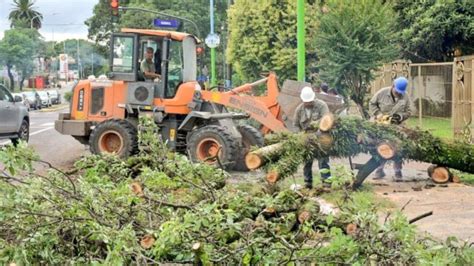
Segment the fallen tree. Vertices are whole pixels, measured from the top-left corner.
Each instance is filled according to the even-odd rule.
[[[332,130],[327,129],[328,122],[331,118],[323,119],[326,132],[320,132],[316,126],[313,132],[293,134],[286,134],[270,138],[271,143],[277,142],[251,152],[245,157],[248,169],[255,169],[265,166],[267,170],[267,181],[273,183],[293,174],[304,161],[313,157],[317,159],[328,156],[335,157],[347,157],[356,155],[360,153],[368,153],[373,157],[359,170],[359,174],[354,184],[357,188],[362,182],[382,161],[390,159],[401,160],[413,160],[432,163],[440,167],[457,169],[465,172],[474,173],[474,145],[457,142],[448,142],[436,137],[425,131],[411,129],[399,126],[379,124],[353,117],[336,118],[332,125]],[[444,177],[434,180],[445,182],[443,178],[450,175],[445,172],[439,173],[441,168],[437,168],[436,176],[444,173]]]
[[[437,241],[415,238],[415,228],[402,215],[393,215],[384,225],[378,224],[377,209],[358,193],[347,195],[340,204],[340,213],[332,215],[321,213],[318,201],[306,194],[277,186],[255,183],[232,186],[226,185],[227,173],[204,164],[193,164],[184,157],[168,151],[163,143],[159,142],[153,122],[142,121],[146,130],[140,131],[141,153],[124,161],[115,156],[89,156],[77,162],[73,170],[66,172],[54,168],[47,174],[31,172],[24,178],[17,176],[19,170],[32,170],[32,162],[42,162],[22,143],[18,149],[8,146],[0,149],[0,162],[6,165],[0,177],[0,264],[37,265],[99,264],[112,265],[137,265],[183,263],[200,265],[221,264],[241,265],[270,264],[307,264],[311,262],[326,264],[426,264],[432,261],[471,265],[474,251],[466,245],[457,246],[454,241],[440,247]]]

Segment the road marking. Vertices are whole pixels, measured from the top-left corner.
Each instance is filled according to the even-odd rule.
[[[47,127],[49,128],[45,128],[34,132],[29,135],[30,137],[41,133],[47,131],[51,129],[53,129],[53,127]],[[0,141],[0,146],[1,146],[11,143],[11,141],[9,140],[1,142]]]
[[[30,133],[29,137],[30,135],[30,137],[38,134],[48,130],[53,129],[53,127],[49,127],[32,133]]]
[[[41,126],[54,126],[54,122],[51,122],[47,123],[41,124]]]

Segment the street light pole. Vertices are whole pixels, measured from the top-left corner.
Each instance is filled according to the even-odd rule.
[[[215,48],[211,48],[211,87],[216,85],[216,59]],[[213,35],[214,35],[214,1],[212,0],[210,0],[210,34]]]
[[[33,26],[33,22],[35,18],[43,16],[41,15],[43,14],[38,14],[34,16],[30,21],[30,27],[32,30]]]

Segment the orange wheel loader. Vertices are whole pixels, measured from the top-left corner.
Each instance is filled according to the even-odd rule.
[[[284,113],[291,113],[299,102],[299,91],[301,84],[292,85],[286,96],[279,92],[276,76],[271,73],[260,81],[238,87],[226,92],[216,92],[203,90],[196,80],[197,74],[197,53],[200,41],[196,36],[180,32],[124,28],[120,33],[113,34],[111,40],[110,68],[109,79],[82,80],[73,85],[70,112],[59,116],[55,123],[55,129],[62,134],[70,135],[83,144],[89,145],[92,153],[113,153],[125,157],[137,152],[137,125],[139,116],[151,116],[159,127],[161,135],[171,149],[187,154],[192,161],[204,161],[211,164],[221,162],[226,169],[247,170],[243,159],[251,146],[263,146],[263,133],[287,131],[291,124],[289,117]],[[155,52],[155,62],[162,62],[156,66],[157,73],[161,75],[161,79],[149,80],[140,68],[145,52],[150,46]],[[263,126],[259,130],[249,125],[238,125],[235,120],[253,118]],[[252,96],[252,88],[261,84],[266,84],[267,91],[265,96]],[[243,112],[241,113],[227,111],[232,108]],[[284,106],[278,103],[283,100]]]

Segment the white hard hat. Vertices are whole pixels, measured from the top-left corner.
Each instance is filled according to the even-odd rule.
[[[304,87],[301,91],[300,98],[301,98],[303,102],[310,102],[314,101],[315,97],[315,93],[311,87]]]

